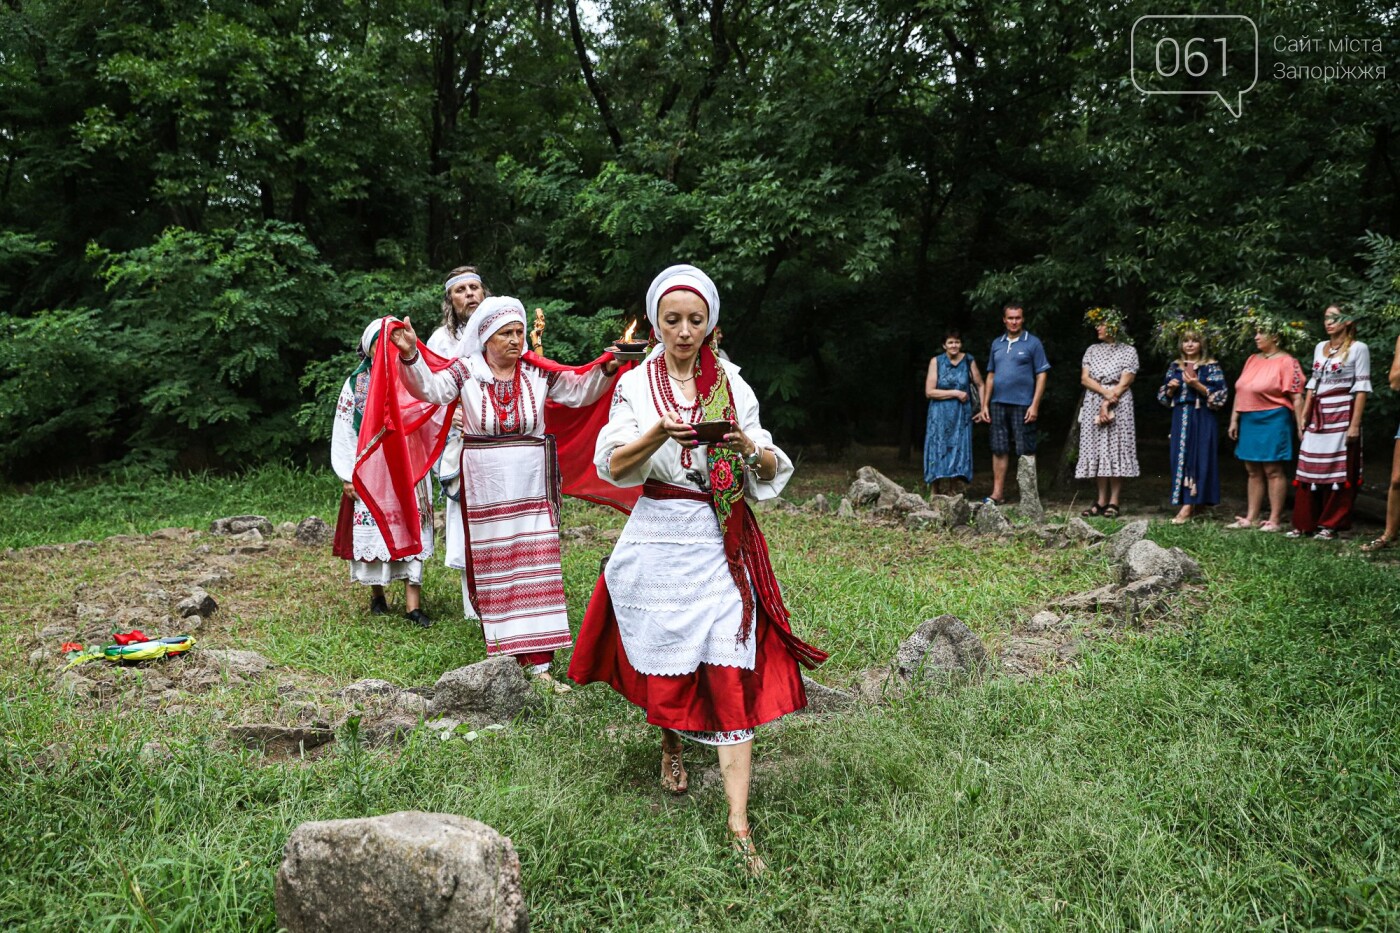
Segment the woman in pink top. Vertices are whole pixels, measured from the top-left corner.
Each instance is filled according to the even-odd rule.
[[[1230,529],[1257,528],[1268,533],[1282,529],[1282,512],[1288,491],[1285,464],[1293,458],[1293,437],[1302,431],[1303,418],[1304,376],[1298,361],[1279,347],[1279,335],[1260,328],[1254,338],[1259,352],[1249,357],[1236,383],[1228,436],[1237,442],[1236,457],[1244,462],[1248,476],[1248,512],[1226,527]],[[1268,520],[1259,522],[1266,491],[1270,508]]]

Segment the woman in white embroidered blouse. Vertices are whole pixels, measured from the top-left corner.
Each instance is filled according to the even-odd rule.
[[[413,396],[440,405],[459,399],[464,428],[460,462],[463,539],[449,560],[461,567],[465,612],[481,619],[488,655],[507,654],[546,680],[554,652],[571,644],[562,579],[558,535],[558,478],[552,438],[546,438],[545,405],[547,400],[574,408],[599,400],[610,384],[619,364],[611,359],[584,372],[549,371],[522,357],[525,341],[523,304],[511,297],[493,297],[483,300],[467,324],[462,356],[435,373],[417,352],[417,337],[408,321],[390,337],[401,354],[404,385]]]
[[[797,664],[819,664],[826,655],[793,636],[762,538],[747,502],[777,497],[793,472],[792,462],[760,424],[758,399],[733,364],[718,359],[707,342],[718,320],[719,296],[710,278],[692,266],[674,266],[659,275],[648,291],[647,314],[662,344],[643,365],[621,376],[608,423],[598,437],[595,462],[600,476],[617,485],[645,487],[609,559],[586,614],[569,672],[579,684],[603,680],[646,711],[648,721],[662,728],[661,784],[674,794],[688,789],[682,760],[682,738],[717,747],[735,846],[755,874],[764,868],[750,837],[747,808],[754,727],[807,705]],[[728,420],[721,439],[701,444],[695,423]]]

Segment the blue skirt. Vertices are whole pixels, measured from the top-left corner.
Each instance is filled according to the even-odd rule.
[[[1293,438],[1296,431],[1296,424],[1293,411],[1287,408],[1277,408],[1268,410],[1240,413],[1239,435],[1235,455],[1238,460],[1253,462],[1274,462],[1291,461],[1293,457]]]

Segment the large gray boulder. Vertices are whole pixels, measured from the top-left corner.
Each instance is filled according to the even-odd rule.
[[[520,863],[510,839],[483,823],[457,815],[406,811],[372,818],[310,822],[299,825],[289,837],[276,878],[275,899],[278,925],[293,933],[438,933],[477,933],[525,933],[529,928],[527,906],[521,887]]]
[[[997,505],[991,502],[984,502],[974,506],[971,525],[978,534],[1003,535],[1010,535],[1013,531],[1013,527],[1009,520]]]
[[[1116,561],[1122,561],[1133,544],[1145,539],[1148,529],[1148,522],[1144,520],[1136,520],[1125,525],[1109,538],[1108,545],[1112,559]]]
[[[1067,539],[1073,541],[1080,541],[1091,544],[1104,540],[1109,537],[1076,515],[1069,519],[1064,528],[1064,533]]]
[[[443,673],[436,683],[429,713],[435,717],[449,717],[477,726],[509,722],[518,715],[535,711],[543,706],[543,700],[532,688],[519,663],[514,657],[500,656]]]
[[[931,495],[928,502],[930,508],[942,515],[944,524],[950,528],[968,525],[971,520],[972,514],[971,505],[962,493],[953,496]]]
[[[925,680],[945,681],[956,677],[971,677],[984,670],[988,662],[988,654],[980,639],[955,616],[946,614],[926,621],[901,643],[896,653],[893,665],[894,673],[904,681]]]
[[[880,489],[877,483],[858,478],[850,486],[845,497],[854,506],[862,507],[873,506],[880,499]]]
[[[871,466],[863,466],[857,470],[857,482],[873,483],[878,489],[877,507],[886,508],[895,508],[902,496],[909,494],[904,488]]]
[[[295,528],[295,539],[302,545],[314,547],[329,545],[334,537],[333,532],[329,525],[319,517],[312,515],[302,520]]]
[[[1037,523],[1043,521],[1045,513],[1039,497],[1036,458],[1031,455],[1023,455],[1018,458],[1017,479],[1020,498],[1018,508],[1019,514]]]
[[[1124,583],[1128,583],[1153,577],[1160,577],[1166,587],[1176,585],[1184,579],[1186,572],[1176,554],[1149,540],[1142,540],[1130,545],[1119,566],[1120,577]]]

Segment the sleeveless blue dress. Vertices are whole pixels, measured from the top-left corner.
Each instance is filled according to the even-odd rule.
[[[926,483],[957,477],[971,483],[973,471],[972,454],[972,401],[961,402],[954,399],[931,399],[928,404],[927,423],[924,454],[924,474]],[[957,365],[952,365],[945,352],[937,357],[938,374],[936,388],[971,392],[971,356],[966,353]]]

